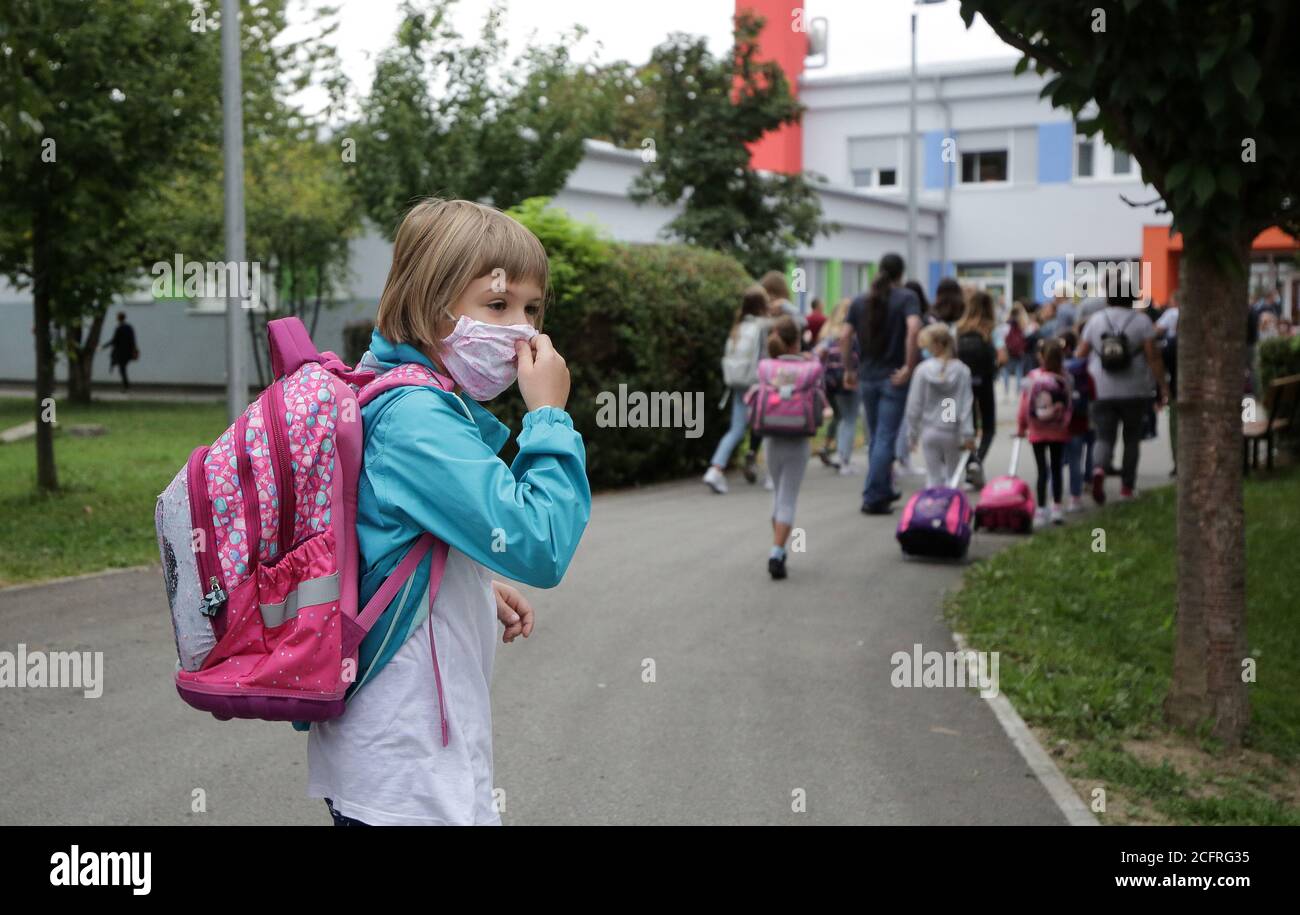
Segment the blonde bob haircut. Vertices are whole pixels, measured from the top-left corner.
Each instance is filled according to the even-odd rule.
[[[451,310],[473,280],[503,269],[506,282],[533,281],[546,293],[550,269],[543,245],[531,231],[500,210],[471,201],[428,198],[416,203],[405,215],[395,237],[392,264],[379,302],[376,325],[381,334],[392,343],[407,343],[432,352],[456,322]],[[543,312],[539,312],[536,323],[541,328]]]

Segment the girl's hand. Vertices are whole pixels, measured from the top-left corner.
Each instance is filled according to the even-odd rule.
[[[492,586],[497,605],[497,617],[504,626],[503,643],[510,643],[521,634],[526,638],[530,636],[534,625],[534,612],[532,606],[516,588],[498,581],[494,580]]]
[[[564,359],[555,350],[548,335],[539,334],[528,342],[520,341],[515,344],[518,358],[518,384],[529,413],[546,405],[564,410],[570,390],[570,374]]]

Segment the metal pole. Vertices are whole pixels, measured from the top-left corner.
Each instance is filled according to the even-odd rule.
[[[242,105],[239,0],[222,0],[221,50],[222,68],[224,203],[225,255],[227,262],[239,265],[238,275],[252,277],[251,271],[245,272],[245,214],[243,192]],[[243,310],[238,281],[227,290],[226,318],[227,412],[229,421],[233,423],[246,407],[249,398],[245,371]]]
[[[917,152],[916,134],[917,130],[917,14],[914,8],[911,15],[911,65],[909,87],[909,110],[908,217],[907,270],[913,277],[923,275],[918,271],[917,258],[917,223],[918,219]]]

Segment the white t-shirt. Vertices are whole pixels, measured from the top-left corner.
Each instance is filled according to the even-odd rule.
[[[428,621],[419,625],[388,663],[349,700],[345,714],[336,720],[312,724],[308,741],[308,797],[331,799],[336,812],[371,825],[501,825],[493,804],[492,728],[489,688],[499,627],[489,571],[454,548],[449,550],[444,576],[434,602],[433,626],[449,729],[449,744],[443,748]]]

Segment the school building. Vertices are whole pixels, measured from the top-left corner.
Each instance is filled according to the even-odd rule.
[[[754,9],[769,22],[761,38],[763,55],[782,64],[806,109],[802,121],[765,137],[751,149],[754,167],[783,172],[810,170],[826,179],[816,190],[826,220],[838,229],[796,253],[789,272],[799,269],[798,303],[805,309],[814,295],[831,303],[866,290],[880,257],[891,251],[906,254],[908,238],[908,183],[914,174],[918,183],[917,260],[908,270],[931,290],[947,274],[991,292],[996,299],[1045,300],[1068,266],[1126,261],[1144,264],[1153,301],[1163,304],[1176,286],[1182,239],[1169,233],[1169,217],[1158,212],[1157,196],[1128,154],[1079,135],[1071,118],[1039,97],[1045,79],[1031,71],[1014,75],[1015,55],[988,61],[922,67],[917,74],[917,158],[907,162],[910,74],[908,70],[825,77],[805,68],[809,36],[789,28],[796,5],[788,0],[737,0],[737,7]],[[143,358],[130,366],[133,383],[215,385],[225,383],[223,301],[155,301],[144,283],[140,293],[112,306],[105,340],[120,309],[126,311],[138,338]],[[627,242],[658,242],[677,209],[632,202],[627,190],[645,166],[642,152],[588,140],[583,158],[552,204],[601,228],[610,238]],[[351,278],[335,305],[322,311],[313,335],[322,348],[342,351],[342,325],[373,315],[391,259],[391,245],[373,228],[350,245]],[[0,282],[0,380],[30,381],[34,375],[30,295]],[[1294,315],[1300,295],[1300,274],[1294,267],[1296,240],[1272,229],[1256,240],[1252,285],[1277,284],[1283,291],[1285,315]],[[111,381],[106,353],[96,359],[95,381]],[[832,47],[852,45],[852,35],[837,35],[833,21],[829,31]]]

